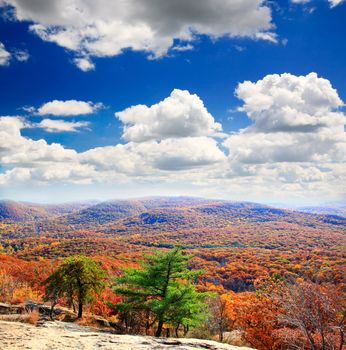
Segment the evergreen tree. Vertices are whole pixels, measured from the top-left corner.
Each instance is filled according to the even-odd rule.
[[[207,297],[207,293],[201,293],[197,292],[194,284],[202,271],[192,271],[188,269],[188,263],[192,256],[183,254],[180,248],[175,248],[167,252],[156,251],[153,255],[146,255],[140,269],[132,268],[124,269],[124,274],[116,280],[118,285],[112,289],[118,294],[123,295],[123,301],[115,306],[117,310],[126,316],[135,311],[147,314],[147,327],[152,326],[153,322],[157,322],[156,336],[161,336],[164,323],[168,323],[177,327],[180,325],[187,327],[196,325],[203,320],[206,308],[203,300]]]
[[[58,297],[65,297],[70,304],[74,305],[74,301],[76,301],[78,305],[78,314],[77,318],[82,318],[83,306],[93,300],[95,295],[101,292],[104,287],[104,280],[106,276],[106,272],[100,265],[100,264],[89,258],[84,256],[72,256],[65,259],[58,269],[47,278],[43,283],[46,287],[45,298],[52,301],[52,305],[51,316]]]

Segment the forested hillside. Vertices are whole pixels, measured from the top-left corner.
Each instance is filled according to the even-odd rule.
[[[79,203],[56,205],[41,205],[11,202],[1,202],[0,243],[0,284],[9,288],[11,296],[3,292],[12,302],[24,301],[28,298],[41,300],[44,290],[41,282],[61,263],[61,259],[72,255],[81,254],[94,258],[112,275],[119,275],[123,267],[136,267],[142,258],[142,253],[160,250],[164,251],[179,245],[182,250],[193,255],[190,265],[191,269],[204,270],[197,282],[201,290],[215,292],[227,301],[228,319],[226,329],[242,329],[245,343],[263,350],[275,342],[269,335],[278,326],[256,324],[262,318],[275,317],[274,309],[262,309],[264,300],[255,298],[264,284],[268,287],[273,279],[295,284],[304,281],[320,284],[329,284],[340,290],[345,289],[346,254],[346,218],[336,215],[314,214],[276,208],[254,203],[199,199],[182,197],[174,198],[159,197],[130,200],[121,200],[98,203]],[[92,304],[92,312],[109,317],[113,312],[102,300],[118,300],[116,294],[106,288],[101,299]],[[264,346],[255,340],[263,336]],[[246,320],[252,320],[251,327]],[[8,287],[8,280],[13,287]]]

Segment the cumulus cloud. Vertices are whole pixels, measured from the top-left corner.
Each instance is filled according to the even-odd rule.
[[[47,131],[48,132],[77,132],[81,128],[87,127],[90,123],[88,122],[69,122],[62,120],[43,119],[40,123],[36,123],[33,127],[41,128]]]
[[[29,58],[30,56],[28,52],[24,50],[17,49],[13,49],[9,51],[5,48],[4,44],[0,42],[0,66],[7,66],[10,64],[11,60],[16,60],[20,62],[26,62]],[[1,0],[0,1],[0,8],[1,6]]]
[[[305,4],[311,1],[312,0],[291,0],[292,3],[297,4]]]
[[[76,58],[75,57],[74,62],[78,68],[84,72],[90,71],[95,69],[95,66],[89,59],[85,58]]]
[[[331,8],[335,7],[341,4],[344,0],[328,0],[328,2]],[[297,4],[306,4],[312,1],[310,0],[291,0],[292,3]]]
[[[172,1],[150,0],[133,0],[117,1],[95,0],[18,0],[2,0],[6,4],[14,8],[14,18],[21,21],[31,21],[30,30],[44,40],[49,41],[75,52],[78,57],[102,57],[119,55],[126,49],[146,52],[152,57],[159,57],[166,54],[176,41],[187,43],[191,42],[200,34],[216,39],[220,37],[244,37],[263,40],[276,41],[275,35],[272,33],[273,27],[270,9],[263,0],[178,0]],[[89,70],[92,65],[90,61],[78,59],[74,61],[81,70]]]
[[[61,145],[56,143],[48,144],[45,140],[41,139],[36,141],[22,136],[20,130],[26,127],[24,120],[18,117],[4,116],[6,117],[0,117],[0,165],[8,167],[39,167],[40,165],[45,163],[50,164],[57,162],[73,162],[76,160],[77,152],[73,150],[66,149]]]
[[[62,100],[54,100],[44,104],[38,108],[36,114],[39,115],[65,116],[72,116],[92,114],[103,106],[99,103],[95,104],[91,102],[72,100],[60,101]]]
[[[316,73],[311,73],[306,76],[295,76],[291,74],[277,74],[269,75],[255,83],[246,81],[238,85],[236,92],[236,96],[244,101],[244,105],[240,110],[245,112],[255,123],[249,130],[267,132],[284,132],[288,131],[297,132],[309,132],[325,127],[334,127],[339,128],[343,126],[345,121],[342,113],[334,112],[333,110],[344,105],[334,88],[333,89],[329,81],[318,77]]]
[[[335,7],[339,5],[343,2],[345,1],[343,0],[328,0],[331,7]]]
[[[311,73],[305,76],[295,76],[291,74],[269,75],[256,82],[244,82],[238,85],[235,93],[243,102],[241,109],[252,121],[251,125],[230,135],[222,140],[214,136],[220,133],[221,127],[210,114],[199,97],[182,90],[174,90],[170,96],[153,106],[134,106],[117,114],[124,127],[125,143],[90,149],[80,153],[56,143],[49,144],[44,140],[33,140],[23,136],[21,130],[29,126],[21,117],[0,117],[0,162],[4,170],[0,175],[0,185],[14,187],[16,183],[31,184],[97,184],[122,189],[126,183],[131,188],[154,186],[171,189],[181,186],[191,194],[255,201],[271,200],[277,202],[290,200],[300,202],[345,199],[346,191],[339,186],[346,181],[346,158],[345,115],[339,110],[344,104],[328,80]]]
[[[120,145],[96,148],[83,153],[80,156],[81,162],[94,164],[100,170],[113,170],[139,176],[149,174],[160,171],[172,171],[189,170],[195,168],[204,167],[225,161],[226,157],[219,148],[215,140],[207,137],[185,137],[187,138],[170,139],[166,139],[162,141],[150,141],[139,143],[131,142],[124,145]]]
[[[327,0],[329,4],[330,7],[332,8],[337,6],[344,2],[346,0]],[[312,1],[310,0],[292,0],[290,1],[294,4],[306,4]]]
[[[245,101],[240,110],[246,112],[253,124],[228,138],[224,144],[230,150],[230,159],[232,163],[257,164],[284,162],[329,162],[333,161],[344,162],[346,159],[344,151],[346,146],[346,139],[344,130],[345,120],[345,115],[336,109],[344,104],[328,80],[318,77],[316,73],[311,73],[305,76],[295,76],[291,74],[269,75],[255,83],[247,81],[238,85],[236,92],[237,97]]]
[[[209,165],[214,165],[225,160],[226,158],[222,151],[219,149],[215,140],[207,137],[187,137],[180,139],[167,139],[149,146],[151,148],[149,154],[155,168],[171,171],[180,170],[188,170],[192,168],[201,167]]]
[[[24,119],[19,117],[0,117],[0,145],[0,161],[7,171],[0,176],[2,183],[14,181],[26,181],[48,183],[59,181],[70,183],[80,183],[117,181],[126,175],[136,178],[167,178],[171,176],[171,172],[189,171],[193,169],[210,167],[226,160],[225,156],[214,139],[208,136],[167,138],[160,140],[149,140],[141,142],[130,142],[113,146],[95,148],[81,153],[67,149],[58,143],[49,144],[43,139],[36,141],[22,136],[21,130],[27,127],[42,127],[49,131],[74,131],[77,124],[81,127],[80,123],[76,123],[46,119],[37,124],[26,124]],[[197,118],[194,123],[199,123]]]
[[[7,187],[14,187],[19,184],[32,185],[49,185],[62,183],[81,184],[88,184],[96,180],[98,176],[91,165],[78,163],[78,154],[75,150],[67,149],[61,145],[56,143],[48,144],[45,140],[41,139],[37,141],[21,136],[21,130],[27,126],[22,118],[6,116],[7,117],[0,117],[0,163],[5,170],[0,173],[0,185]]]
[[[17,61],[22,62],[26,62],[30,57],[29,53],[27,51],[23,50],[15,50],[14,53],[14,57],[15,57]]]
[[[194,49],[193,45],[189,44],[184,44],[186,45],[177,45],[172,48],[173,51],[189,51]]]
[[[0,66],[5,66],[9,64],[11,58],[11,54],[7,51],[3,43],[0,42]]]
[[[82,126],[80,123],[72,123],[59,120],[44,119],[40,123],[28,125],[22,117],[1,117],[0,122],[0,143],[5,146],[1,149],[0,160],[7,171],[0,175],[0,182],[4,184],[14,182],[53,183],[58,182],[84,184],[98,182],[106,183],[123,180],[129,177],[141,181],[156,181],[170,181],[175,178],[174,173],[179,173],[178,178],[191,177],[193,171],[197,180],[199,168],[205,171],[213,171],[213,167],[222,164],[227,158],[214,138],[210,136],[221,130],[221,127],[208,112],[199,97],[186,91],[174,90],[170,97],[151,107],[147,107],[147,118],[142,120],[148,126],[152,123],[152,128],[141,138],[135,137],[136,143],[130,137],[129,143],[96,148],[80,153],[65,148],[58,144],[49,144],[44,140],[32,140],[22,136],[21,130],[27,127],[40,127],[52,132],[57,131],[73,131]],[[142,118],[131,110],[123,114],[120,119],[124,122],[135,124]],[[137,110],[137,106],[131,108]]]
[[[133,106],[115,114],[124,125],[123,138],[129,141],[140,142],[151,140],[160,140],[173,137],[178,138],[193,136],[206,136],[215,134],[222,131],[221,124],[217,123],[205,107],[202,100],[196,94],[191,94],[186,90],[176,89],[172,91],[171,95],[160,102],[149,107],[145,105],[139,105]]]
[[[345,154],[342,153],[346,146],[344,134],[335,135],[332,133],[321,133],[316,135],[312,134],[298,134],[294,135],[285,133],[267,134],[269,133],[252,133],[242,132],[242,133],[229,137],[224,144],[229,150],[232,162],[252,164],[258,164],[284,162],[319,162],[330,161],[338,156],[338,161],[345,161]]]
[[[83,165],[71,163],[65,163],[55,162],[57,163],[43,164],[38,167],[17,167],[4,173],[0,173],[0,185],[26,183],[46,185],[47,183],[52,184],[66,183],[80,185],[90,184],[95,176],[93,169],[87,165]]]
[[[133,144],[130,143],[125,145],[119,144],[113,146],[97,147],[84,152],[79,155],[80,162],[83,164],[92,164],[98,172],[104,172],[111,171],[128,175],[143,175],[147,174],[148,170],[145,166],[144,155],[133,149]]]

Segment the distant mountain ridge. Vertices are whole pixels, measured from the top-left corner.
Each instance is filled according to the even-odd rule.
[[[312,206],[300,207],[295,210],[297,210],[301,212],[315,214],[319,214],[332,215],[346,218],[346,205],[340,205],[334,206],[336,205],[333,205],[329,206]]]
[[[342,210],[332,209],[328,212],[324,207],[319,210],[315,207],[307,207],[296,210],[276,208],[267,205],[249,202],[237,202],[190,197],[143,197],[145,198],[112,200],[98,203],[92,202],[82,202],[55,204],[39,204],[23,202],[5,201],[0,201],[0,222],[15,222],[19,223],[32,222],[53,222],[80,227],[108,226],[113,224],[117,226],[134,227],[140,228],[150,225],[152,229],[160,229],[163,224],[170,230],[182,228],[202,226],[218,227],[217,220],[221,224],[226,224],[230,220],[244,220],[251,222],[283,221],[305,225],[313,225],[314,221],[338,225],[346,225],[346,208],[344,217]]]
[[[216,201],[211,201],[199,198],[187,197],[145,197],[145,198],[122,200],[117,200],[102,202],[93,206],[84,209],[76,213],[72,213],[66,216],[67,222],[71,224],[94,222],[104,223],[121,219],[127,218],[145,213],[148,211],[160,209],[167,210],[171,210],[174,208],[192,207],[211,202],[213,203]]]
[[[91,206],[93,202],[76,202],[57,204],[42,204],[26,202],[19,202],[8,200],[0,200],[0,222],[20,222],[41,220],[48,219],[77,211],[87,207]]]
[[[98,218],[102,218],[102,221],[111,221],[143,212],[143,211],[155,208],[166,208],[184,205],[196,205],[201,203],[208,202],[208,200],[191,197],[146,197],[138,199],[123,199],[100,202],[94,201],[87,201],[52,204],[43,204],[27,202],[21,202],[9,200],[0,200],[0,222],[8,221],[11,222],[20,222],[36,220],[50,219],[66,215],[66,219],[72,223],[75,221],[74,217],[80,217],[80,220],[90,221],[91,219],[97,221]],[[92,212],[92,217],[88,214]]]
[[[346,238],[346,218],[336,215],[314,214],[268,206],[256,203],[185,197],[152,197],[92,203],[52,205],[37,205],[29,203],[1,202],[0,211],[0,249],[17,257],[31,260],[43,257],[54,259],[77,254],[117,258],[135,256],[152,249],[170,248],[178,245],[196,255],[197,268],[200,268],[198,261],[202,262],[203,268],[207,266],[211,274],[209,278],[211,282],[222,283],[225,288],[235,291],[245,291],[253,288],[255,279],[261,276],[264,270],[258,267],[263,265],[272,272],[286,271],[287,275],[305,275],[311,278],[310,274],[321,261],[325,261],[326,265],[320,267],[322,273],[337,279],[344,274],[343,263]],[[239,272],[250,263],[251,272]],[[329,275],[329,266],[333,266],[333,275]],[[227,270],[238,272],[234,275]],[[227,264],[228,270],[222,268]]]

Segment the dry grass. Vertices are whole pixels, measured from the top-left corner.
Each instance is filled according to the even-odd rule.
[[[17,322],[26,323],[34,325],[36,325],[39,319],[39,314],[38,310],[34,310],[26,312],[25,312],[21,314],[10,314],[0,315],[0,320],[3,321]]]

